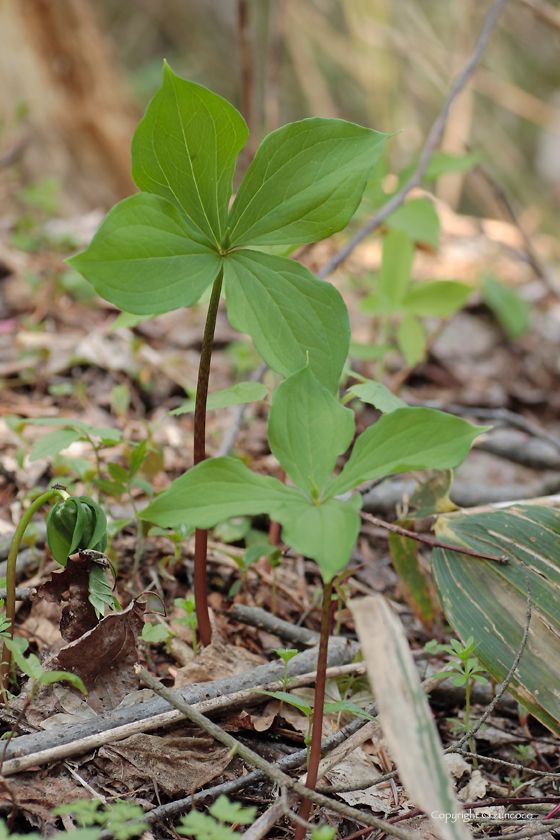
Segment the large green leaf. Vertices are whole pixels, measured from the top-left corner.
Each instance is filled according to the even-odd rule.
[[[215,280],[223,260],[209,247],[193,240],[185,218],[175,206],[163,198],[145,193],[140,193],[124,200],[115,206],[108,214],[86,250],[68,260],[94,287],[98,294],[125,311],[141,315],[161,313],[195,304],[205,289]]]
[[[382,417],[359,437],[355,444],[350,458],[342,471],[327,490],[329,496],[340,495],[368,480],[389,474],[427,468],[448,469],[456,466],[464,460],[475,437],[490,427],[477,427],[461,419],[432,409],[407,407],[396,410]]]
[[[229,246],[257,244],[278,245],[298,245],[323,239],[346,226],[359,205],[370,172],[382,149],[387,135],[341,120],[313,118],[283,126],[264,139],[239,188],[229,219]]]
[[[556,734],[560,736],[560,612],[560,511],[542,507],[517,505],[501,511],[438,521],[437,534],[440,539],[497,556],[505,554],[511,558],[509,564],[503,565],[471,557],[447,550],[437,549],[432,553],[432,567],[441,602],[448,621],[464,642],[471,635],[477,644],[476,654],[486,669],[500,682],[504,679],[512,665],[521,643],[525,623],[527,594],[525,578],[519,561],[524,561],[530,581],[533,609],[528,643],[508,690],[526,708]]]
[[[247,126],[238,111],[224,99],[201,86],[180,78],[164,62],[162,86],[150,102],[145,116],[135,132],[132,144],[132,175],[140,190],[156,194],[172,202],[183,211],[208,244],[222,246],[227,224],[228,205],[232,189],[232,181],[237,155],[245,144],[248,134]]]
[[[334,393],[338,387],[340,374],[347,358],[350,339],[350,326],[347,309],[339,292],[328,282],[319,280],[307,269],[293,260],[244,249],[230,255],[223,261],[228,315],[232,326],[240,332],[249,334],[262,358],[274,370],[286,376],[299,370],[307,364],[322,384]]]
[[[220,457],[205,461],[190,470],[174,481],[166,491],[140,512],[139,517],[162,527],[177,527],[187,522],[199,528],[209,528],[226,519],[238,516],[267,513],[277,520],[276,511],[283,503],[300,503],[302,497],[298,490],[287,487],[275,478],[254,473],[240,461],[231,457]]]
[[[350,409],[343,407],[333,395],[319,383],[308,366],[284,380],[276,389],[273,395],[268,425],[268,437],[270,448],[292,481],[312,498],[318,498],[322,489],[330,478],[335,467],[337,457],[346,451],[352,440],[355,427],[354,414]]]
[[[319,566],[323,579],[327,583],[348,564],[360,530],[360,519],[359,512],[362,502],[361,494],[357,494],[344,503],[330,499],[318,506],[302,498],[297,504],[282,505],[277,509],[275,517],[283,526],[282,537],[296,552],[314,559]]]

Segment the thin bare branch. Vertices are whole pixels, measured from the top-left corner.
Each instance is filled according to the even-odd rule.
[[[357,245],[403,203],[409,192],[420,184],[428,166],[430,159],[440,140],[453,103],[471,78],[484,52],[493,29],[506,0],[495,0],[487,16],[473,51],[463,70],[455,80],[440,112],[431,129],[422,151],[414,173],[404,186],[399,190],[376,212],[355,236],[326,263],[318,273],[319,278],[324,278],[334,271],[352,252]]]
[[[496,556],[483,553],[464,547],[442,542],[434,538],[421,534],[409,530],[391,523],[386,522],[368,513],[361,511],[361,517],[365,520],[376,526],[392,532],[400,536],[406,537],[422,543],[434,548],[439,548],[452,551],[482,559],[490,560],[503,565],[509,563],[509,558],[505,555]]]

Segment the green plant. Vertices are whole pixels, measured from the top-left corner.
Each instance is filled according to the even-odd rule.
[[[38,418],[24,421],[34,425],[41,425],[62,427],[45,435],[33,445],[30,456],[30,461],[49,456],[54,456],[77,441],[86,441],[90,443],[95,454],[98,476],[101,474],[100,450],[105,447],[112,447],[122,439],[122,434],[119,430],[108,427],[95,427],[78,420],[66,418]]]
[[[273,652],[277,654],[282,660],[284,664],[284,675],[282,679],[283,685],[283,691],[286,692],[290,681],[291,681],[288,675],[288,664],[291,659],[298,654],[299,651],[296,649],[273,649]]]
[[[360,526],[361,495],[352,492],[368,479],[430,466],[445,469],[457,465],[466,455],[474,438],[483,430],[455,417],[425,408],[399,408],[383,417],[359,436],[344,467],[337,477],[332,476],[338,457],[344,453],[354,438],[355,421],[353,412],[343,406],[307,366],[284,380],[274,391],[268,424],[268,437],[271,450],[295,486],[291,488],[275,478],[255,474],[239,460],[229,457],[216,458],[199,464],[176,480],[139,515],[165,528],[187,520],[198,528],[208,528],[229,517],[266,513],[283,526],[283,539],[296,551],[317,561],[324,581],[321,635],[316,692],[320,709],[324,696],[327,644],[330,627],[332,579],[347,566]],[[320,720],[314,730],[308,779],[314,787],[320,752]]]
[[[134,136],[132,146],[132,173],[140,192],[112,208],[87,250],[69,260],[103,297],[130,313],[149,316],[196,303],[212,287],[200,360],[195,409],[194,462],[199,465],[205,458],[205,416],[213,338],[222,284],[225,288],[229,320],[242,333],[249,334],[262,358],[274,370],[287,377],[307,363],[328,392],[334,395],[349,347],[349,322],[345,304],[333,286],[316,278],[309,270],[270,249],[289,254],[299,245],[320,240],[345,227],[359,205],[371,169],[382,148],[386,135],[343,121],[316,118],[286,125],[264,138],[228,211],[236,158],[249,134],[241,115],[228,102],[200,86],[177,77],[165,63],[162,87],[153,99]],[[206,589],[206,528],[198,528],[195,537],[195,593],[200,635],[204,645],[211,641]]]
[[[176,598],[174,601],[174,605],[184,610],[186,614],[183,618],[176,619],[177,623],[186,625],[190,627],[192,631],[192,646],[195,657],[198,651],[197,646],[196,632],[197,626],[197,619],[195,605],[195,598],[193,593],[186,598]]]
[[[32,682],[28,696],[28,702],[31,702],[37,689],[41,685],[45,685],[60,681],[65,681],[69,682],[84,694],[88,694],[81,679],[77,676],[69,672],[61,671],[45,671],[40,661],[36,655],[31,652],[27,658],[23,654],[27,651],[29,644],[26,639],[14,639],[6,638],[5,643],[12,654],[15,662],[24,674],[28,676]]]
[[[140,638],[146,643],[147,655],[147,663],[149,669],[151,662],[151,645],[166,642],[174,635],[163,625],[159,623],[150,623],[148,622],[144,624]]]
[[[376,316],[380,324],[378,339],[380,362],[376,375],[381,380],[383,371],[382,362],[384,353],[392,347],[391,341],[396,337],[396,343],[410,367],[416,365],[425,356],[427,334],[421,319],[425,317],[445,318],[462,308],[472,290],[468,285],[453,281],[436,281],[425,283],[411,283],[411,273],[415,250],[414,240],[404,226],[391,229],[384,238],[382,264],[372,292],[361,300],[359,308],[365,313]],[[411,211],[415,202],[401,206],[400,211]],[[396,320],[396,329],[392,326]]]
[[[26,530],[34,515],[43,504],[56,497],[60,500],[52,507],[47,520],[47,538],[51,552],[60,564],[65,566],[69,555],[79,549],[93,549],[100,545],[106,546],[106,518],[100,507],[88,497],[71,497],[63,487],[56,486],[35,499],[22,516],[15,532],[10,548],[7,561],[5,617],[3,623],[10,638],[5,638],[0,667],[0,690],[6,691],[10,668],[12,650],[8,644],[14,633],[16,577],[16,565],[18,552]],[[90,576],[90,594],[94,607],[99,610],[101,602],[107,597],[100,575],[92,569]],[[94,594],[91,593],[92,579]]]
[[[308,718],[308,731],[304,741],[308,749],[308,762],[309,760],[309,754],[312,741],[312,732],[314,721],[314,714],[315,708],[303,698],[285,691],[267,691],[263,690],[257,692],[271,697],[280,701],[281,704],[286,703],[293,706],[303,713]],[[323,714],[347,712],[355,716],[364,718],[368,720],[375,720],[375,718],[352,702],[347,700],[323,703],[320,717],[321,721]]]
[[[181,827],[177,828],[178,833],[189,837],[193,837],[197,840],[236,840],[242,836],[229,826],[234,824],[249,825],[256,819],[257,807],[244,808],[238,803],[232,803],[226,796],[222,795],[210,806],[208,815],[192,809],[188,815],[181,817]]]
[[[475,682],[488,683],[487,679],[482,675],[484,671],[478,659],[474,654],[475,648],[474,638],[470,636],[464,644],[453,638],[449,645],[439,644],[433,640],[424,646],[430,653],[445,652],[454,658],[449,661],[451,668],[458,674],[453,677],[453,686],[465,686],[466,699],[464,725],[464,729],[467,733],[470,728],[470,716],[472,688]],[[449,672],[438,672],[432,676],[436,677],[449,676]],[[469,738],[469,744],[472,752],[475,752],[473,740]]]
[[[98,837],[102,828],[109,831],[116,840],[123,840],[140,835],[150,827],[144,819],[144,813],[141,807],[117,798],[114,803],[101,807],[100,800],[78,800],[53,809],[53,814],[58,815],[70,814],[83,826],[97,826],[101,828],[91,835],[92,839]],[[83,839],[89,840],[89,835]]]

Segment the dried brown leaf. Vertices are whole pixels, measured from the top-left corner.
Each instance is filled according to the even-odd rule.
[[[62,649],[57,655],[58,667],[78,675],[83,681],[88,691],[88,704],[99,714],[113,709],[122,701],[124,697],[138,687],[138,678],[133,669],[138,659],[137,650],[138,635],[143,631],[145,604],[134,600],[124,611],[107,615],[91,630]]]

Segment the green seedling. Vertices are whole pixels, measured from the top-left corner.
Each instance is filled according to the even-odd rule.
[[[190,627],[192,632],[192,646],[195,657],[198,653],[196,632],[198,624],[195,606],[195,598],[193,593],[186,598],[176,598],[174,601],[174,605],[185,611],[186,615],[182,618],[176,619],[177,623],[186,625]]]
[[[409,366],[413,367],[424,358],[426,350],[427,332],[421,319],[425,317],[446,318],[461,309],[472,291],[471,286],[453,281],[436,281],[425,283],[412,283],[411,277],[415,248],[414,240],[404,226],[400,228],[395,227],[384,237],[382,263],[372,292],[361,300],[360,308],[364,313],[375,316],[379,323],[378,343],[383,350],[376,376],[380,381],[383,374],[383,358],[385,350],[391,347],[394,340]],[[403,212],[410,212],[413,201],[400,208]]]
[[[366,481],[395,473],[427,468],[448,469],[457,465],[466,457],[473,440],[485,427],[474,427],[464,420],[429,409],[403,407],[385,415],[359,436],[340,475],[332,476],[338,457],[344,453],[354,439],[355,421],[353,412],[343,406],[307,366],[284,380],[274,391],[268,424],[269,447],[294,485],[289,486],[272,477],[255,474],[239,460],[231,457],[216,458],[200,463],[175,481],[139,515],[163,527],[173,527],[184,520],[199,528],[210,528],[226,518],[267,513],[271,519],[282,524],[284,541],[298,553],[317,560],[324,582],[320,648],[318,666],[317,697],[324,697],[324,678],[331,613],[332,579],[346,568],[360,529],[361,496],[352,492]],[[312,786],[319,758],[321,726],[317,725],[309,772]]]
[[[289,684],[291,680],[288,676],[288,664],[291,659],[300,652],[296,649],[273,649],[273,652],[277,654],[282,660],[284,664],[284,674],[282,678],[283,686],[283,691],[286,692]]]
[[[80,800],[57,807],[51,812],[55,815],[72,815],[81,826],[99,826],[91,836],[94,840],[100,835],[102,829],[108,831],[117,840],[125,840],[140,835],[149,828],[144,818],[144,813],[141,807],[118,798],[113,804],[102,806],[100,800]],[[82,840],[90,840],[90,835],[86,835]]]
[[[148,457],[147,446],[147,441],[145,440],[133,447],[126,469],[118,463],[108,463],[107,468],[112,479],[108,480],[99,478],[94,482],[101,491],[120,499],[124,494],[128,494],[136,519],[138,514],[134,496],[132,491],[134,487],[138,487],[145,491],[149,497],[154,494],[151,484],[138,476],[138,472]],[[138,571],[142,553],[142,528],[138,523],[136,534],[136,543],[133,568],[133,577],[135,577]]]
[[[471,722],[470,717],[472,688],[475,682],[488,683],[487,678],[483,676],[484,670],[474,652],[476,647],[472,635],[464,644],[453,638],[448,646],[440,644],[432,640],[424,646],[430,653],[445,652],[454,658],[449,661],[450,666],[456,673],[452,681],[454,686],[465,686],[466,700],[464,724],[460,724],[465,732],[469,731]],[[454,676],[448,672],[437,672],[433,677]],[[473,740],[469,739],[470,752],[475,752]]]
[[[30,462],[45,457],[53,457],[63,450],[68,448],[72,443],[79,441],[88,441],[91,445],[95,456],[98,475],[101,475],[100,449],[111,447],[122,440],[122,434],[119,430],[108,427],[94,427],[81,421],[67,418],[37,418],[24,421],[34,425],[41,425],[61,427],[45,435],[33,445],[30,456]]]
[[[169,641],[173,634],[163,625],[159,623],[153,624],[148,622],[144,624],[140,637],[146,644],[148,669],[151,664],[151,645]]]
[[[62,487],[56,486],[35,498],[22,516],[17,526],[10,548],[7,560],[5,616],[2,623],[9,638],[5,638],[0,667],[0,691],[6,692],[12,657],[12,650],[8,644],[13,638],[15,612],[16,566],[19,549],[25,533],[34,515],[45,503],[56,497],[56,502],[49,513],[47,520],[47,541],[52,555],[61,565],[65,565],[69,556],[77,550],[97,550],[101,554],[100,549],[106,547],[106,518],[101,508],[92,500],[87,497],[73,497]],[[95,590],[93,604],[96,610],[107,595],[98,572],[92,572],[90,576],[90,594],[93,586]],[[111,591],[111,604],[113,599]]]
[[[208,815],[192,809],[188,815],[181,817],[181,826],[176,829],[179,834],[199,840],[237,840],[243,836],[230,827],[235,824],[248,825],[254,822],[257,811],[256,807],[243,808],[239,803],[232,803],[226,796],[222,795],[210,806]]]
[[[241,574],[241,578],[233,583],[228,593],[228,598],[233,598],[243,583],[244,592],[247,593],[248,574],[250,567],[262,557],[266,557],[270,559],[271,556],[279,556],[280,553],[277,547],[265,542],[257,542],[248,546],[245,550],[242,556],[231,554],[227,554],[233,559],[237,565]],[[273,592],[272,596],[274,602],[275,596],[275,575],[273,581]]]
[[[81,679],[74,674],[64,671],[45,671],[40,661],[36,655],[31,653],[26,658],[23,654],[27,651],[29,644],[26,639],[13,639],[4,634],[4,640],[5,648],[10,651],[14,661],[21,671],[31,679],[26,704],[32,702],[40,686],[62,681],[67,681],[85,695],[87,691]],[[4,702],[6,702],[7,692],[3,690]]]
[[[213,339],[221,290],[225,287],[229,320],[234,328],[249,336],[267,365],[286,377],[306,363],[329,393],[335,394],[348,351],[350,332],[348,314],[342,298],[331,284],[317,279],[306,267],[281,255],[269,253],[270,245],[289,254],[299,245],[325,239],[346,226],[359,205],[370,172],[385,142],[386,135],[344,121],[315,118],[286,125],[264,138],[229,208],[236,157],[247,141],[248,129],[242,117],[227,101],[198,85],[180,78],[165,63],[162,86],[149,105],[132,141],[132,174],[140,192],[112,208],[86,251],[72,258],[69,263],[90,281],[97,293],[131,314],[149,316],[196,304],[211,287],[199,369],[194,424],[194,463],[199,464],[205,460],[205,417]],[[211,643],[206,587],[206,528],[199,528],[195,537],[195,594],[202,643]]]
[[[262,690],[257,692],[271,697],[278,700],[282,703],[286,703],[293,706],[303,713],[308,718],[308,731],[304,741],[308,749],[308,761],[312,740],[312,736],[314,709],[307,701],[293,694],[283,691],[274,692]],[[373,721],[376,719],[360,708],[354,703],[347,700],[325,703],[322,708],[321,721],[323,714],[347,712],[355,716]]]

